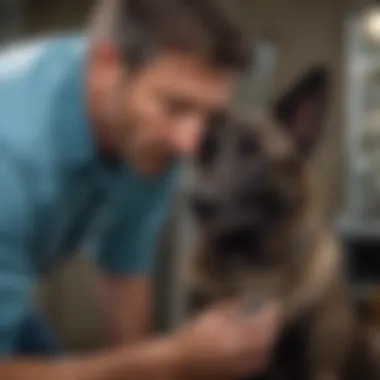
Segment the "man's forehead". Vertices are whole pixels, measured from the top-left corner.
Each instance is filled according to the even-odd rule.
[[[161,76],[160,86],[164,91],[180,98],[187,98],[202,102],[203,103],[217,106],[220,105],[220,108],[227,106],[230,100],[233,90],[233,83],[227,81],[221,82],[209,81],[189,76],[181,75],[177,75],[173,74],[166,82]]]
[[[175,66],[177,71],[180,73],[185,72],[195,71],[202,75],[217,78],[223,77],[227,74],[236,73],[233,71],[222,68],[209,62],[205,58],[200,55],[185,51],[177,50],[172,50],[168,51],[158,52],[152,58],[150,64],[155,67],[164,70]]]
[[[200,58],[191,54],[171,53],[159,55],[152,61],[148,68],[151,74],[156,76],[156,79],[166,83],[167,87],[177,88],[185,83],[189,92],[193,91],[211,93],[227,92],[232,90],[237,78],[235,73],[227,70],[223,70],[208,64]]]

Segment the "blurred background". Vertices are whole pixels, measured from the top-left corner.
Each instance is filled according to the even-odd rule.
[[[264,101],[275,91],[279,91],[310,65],[325,62],[334,74],[333,93],[324,141],[315,163],[320,178],[321,192],[327,220],[331,222],[347,248],[347,264],[353,279],[355,293],[368,294],[380,278],[380,208],[380,7],[374,1],[332,0],[246,0],[240,2],[254,29],[262,39],[259,46],[259,58],[256,65],[242,82],[235,101],[247,107]],[[103,333],[91,292],[91,283],[94,277],[91,266],[81,257],[69,263],[64,269],[41,284],[38,299],[69,348],[76,350],[94,348],[103,342]],[[67,31],[80,31],[85,27],[93,6],[93,0],[0,0],[0,45],[43,34]],[[181,320],[181,293],[176,272],[184,253],[187,239],[191,239],[191,229],[183,205],[183,198],[180,191],[158,249],[156,273],[154,282],[157,330],[164,331],[171,328]]]

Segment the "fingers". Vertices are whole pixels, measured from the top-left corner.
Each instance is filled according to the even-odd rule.
[[[217,319],[230,320],[233,324],[240,314],[239,312],[241,308],[241,304],[238,300],[234,299],[231,300],[226,300],[222,302],[218,303],[214,305],[210,308],[210,312],[213,317],[217,317]]]
[[[277,335],[279,329],[280,317],[279,307],[274,303],[266,306],[257,314],[250,317],[246,316],[240,326],[240,333],[243,344],[246,350],[261,351],[265,352],[271,348]]]
[[[280,308],[278,304],[274,302],[264,305],[257,313],[248,315],[240,315],[240,320],[242,327],[248,330],[253,329],[253,330],[257,329],[261,329],[274,328],[279,324],[280,320]]]
[[[268,363],[268,357],[267,353],[264,353],[259,351],[252,355],[252,352],[251,354],[241,358],[241,363],[239,367],[240,369],[240,374],[238,374],[242,377],[247,375],[248,374],[253,375],[251,374],[257,373],[262,371],[267,367]]]
[[[232,329],[238,338],[242,351],[250,351],[259,347],[271,346],[272,342],[276,337],[280,321],[280,309],[278,304],[274,302],[269,303],[263,306],[257,313],[249,315],[242,313],[242,302],[238,300],[229,300],[215,305],[206,316],[207,320],[212,319],[214,325],[220,323],[228,329]]]
[[[220,317],[229,319],[231,323],[237,324],[244,333],[245,330],[247,336],[250,332],[256,334],[261,331],[276,331],[281,319],[280,306],[277,302],[271,302],[263,305],[254,313],[248,314],[244,312],[246,304],[240,300],[235,299],[233,300],[226,300],[215,305],[212,309],[212,314],[221,316]]]
[[[219,362],[225,363],[222,372],[226,374],[230,371],[234,373],[242,371],[242,373],[252,371],[260,370],[266,366],[278,329],[279,318],[280,314],[278,305],[274,303],[269,303],[264,305],[254,314],[248,315],[242,311],[244,303],[239,300],[227,300],[215,305],[192,325],[192,329],[187,330],[189,334],[185,335],[187,342],[192,348],[189,352],[193,355],[201,349],[202,353],[198,359],[202,361],[206,360],[208,364],[217,358]],[[218,372],[219,365],[214,369]]]
[[[220,312],[229,314],[234,313],[235,313],[239,310],[240,304],[240,300],[234,298],[232,299],[226,299],[223,301],[219,302],[212,307],[212,309]]]

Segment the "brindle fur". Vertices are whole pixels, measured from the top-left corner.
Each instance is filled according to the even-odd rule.
[[[230,148],[238,135],[260,144],[260,158],[272,163],[267,172],[276,165],[277,176],[272,178],[272,185],[287,199],[296,199],[297,205],[274,226],[266,236],[260,247],[263,255],[269,259],[269,266],[236,259],[225,259],[212,246],[215,235],[224,224],[230,222],[229,217],[217,216],[211,225],[198,220],[199,246],[191,257],[189,292],[193,298],[189,300],[190,312],[196,311],[215,301],[234,296],[243,296],[252,301],[275,299],[282,305],[282,329],[267,372],[251,379],[270,380],[340,380],[379,379],[378,375],[369,372],[374,370],[373,362],[368,359],[371,352],[363,336],[359,333],[350,298],[341,260],[341,251],[334,238],[322,221],[316,188],[309,158],[312,149],[318,140],[329,87],[328,74],[324,68],[314,68],[276,101],[266,116],[255,117],[246,121],[228,112],[223,113],[210,122],[210,129],[222,148],[212,162],[204,163],[199,156],[195,166],[195,178],[193,194],[207,193],[225,200],[235,200],[234,194],[251,184],[236,164],[234,154]],[[260,184],[261,176],[250,179]],[[303,127],[307,134],[300,135]],[[303,115],[305,104],[308,109]]]

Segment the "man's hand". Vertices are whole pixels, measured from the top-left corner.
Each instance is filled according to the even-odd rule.
[[[53,362],[45,359],[28,361],[21,358],[10,360],[0,360],[0,379],[32,379],[47,380],[52,378],[62,380],[122,380],[127,378],[133,380],[179,380],[197,378],[209,378],[228,379],[243,376],[262,369],[267,365],[278,328],[279,316],[278,309],[272,305],[264,308],[258,314],[251,316],[244,315],[243,305],[228,305],[217,307],[201,315],[178,332],[170,337],[127,347],[123,349],[117,349],[111,352],[99,354],[86,358],[68,359]]]
[[[188,325],[176,336],[177,346],[184,367],[185,375],[191,374],[197,376],[213,376],[231,378],[242,376],[255,372],[259,372],[265,368],[268,363],[279,325],[279,309],[274,305],[267,305],[255,315],[244,315],[243,305],[223,305],[211,310],[200,316]]]

